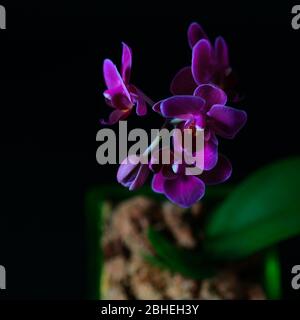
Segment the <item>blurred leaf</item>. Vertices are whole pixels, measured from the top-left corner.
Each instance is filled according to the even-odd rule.
[[[161,269],[169,269],[169,267],[165,262],[160,259],[160,257],[148,254],[144,254],[142,255],[146,262],[147,262],[153,266],[158,268]]]
[[[101,246],[102,233],[103,223],[103,214],[105,210],[105,202],[103,201],[101,193],[95,190],[88,192],[86,199],[86,228],[87,240],[86,238],[87,246],[87,277],[88,275],[87,298],[89,299],[93,299],[97,300],[101,298],[101,287],[99,288],[101,282],[103,267],[103,252]]]
[[[187,277],[195,279],[202,279],[210,277],[215,273],[214,267],[204,264],[204,258],[201,252],[193,250],[188,250],[180,248],[173,244],[164,236],[160,232],[153,229],[154,228],[149,228],[148,233],[148,237],[158,256],[162,262],[170,271],[174,272],[178,272]]]
[[[257,171],[238,186],[234,190],[220,206],[211,215],[206,224],[205,232],[206,238],[204,244],[205,252],[209,254],[212,258],[219,260],[231,260],[243,258],[259,251],[290,237],[300,234],[300,158],[298,157],[277,162],[267,166]]]
[[[272,299],[276,300],[280,299],[282,295],[281,288],[281,269],[279,256],[277,250],[273,249],[272,249],[266,253],[264,263],[264,288],[268,299]]]

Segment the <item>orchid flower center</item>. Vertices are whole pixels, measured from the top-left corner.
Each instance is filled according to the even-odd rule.
[[[201,117],[193,118],[195,119],[191,120],[186,124],[185,129],[189,129],[192,130],[192,134],[194,138],[197,134],[197,130],[198,131],[205,128],[206,122],[204,117],[202,115]]]

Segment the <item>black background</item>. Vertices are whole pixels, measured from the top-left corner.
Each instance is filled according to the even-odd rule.
[[[291,13],[292,3],[268,1],[187,1],[176,3],[170,1],[150,2],[114,1],[98,1],[11,1],[7,6],[7,30],[0,30],[0,77],[1,81],[0,122],[0,176],[1,194],[0,217],[0,263],[7,268],[7,289],[2,296],[10,298],[83,298],[85,294],[85,223],[83,211],[85,193],[92,186],[103,183],[115,183],[116,166],[99,167],[95,159],[97,145],[95,138],[100,118],[109,115],[103,99],[102,61],[109,57],[118,64],[121,57],[121,41],[128,43],[134,49],[132,81],[145,91],[154,101],[169,95],[169,84],[176,71],[190,62],[190,53],[186,38],[186,30],[190,22],[199,21],[212,39],[221,34],[229,43],[231,63],[239,77],[241,92],[245,98],[238,105],[248,112],[248,124],[234,141],[223,141],[221,150],[232,160],[234,171],[232,181],[238,181],[260,166],[282,157],[299,154],[298,130],[299,118],[300,30],[296,31],[291,28]],[[291,266],[300,262],[295,253],[298,241],[292,240],[282,245],[285,261],[286,297],[295,297],[289,286]],[[159,118],[151,117],[154,122],[132,119],[132,126],[159,127]]]

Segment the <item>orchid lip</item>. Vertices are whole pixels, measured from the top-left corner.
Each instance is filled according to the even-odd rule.
[[[173,164],[172,167],[173,172],[176,174],[179,170],[179,165],[177,164]]]

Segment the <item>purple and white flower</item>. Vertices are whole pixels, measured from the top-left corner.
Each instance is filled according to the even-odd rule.
[[[145,100],[137,88],[133,85],[130,82],[132,63],[132,50],[123,42],[121,73],[121,75],[114,63],[109,59],[104,59],[103,70],[103,74],[107,88],[104,92],[104,96],[108,105],[114,109],[110,115],[108,121],[101,120],[101,123],[111,125],[116,123],[120,120],[126,119],[130,114],[134,106],[136,106],[136,113],[140,116],[147,114],[147,108]]]

